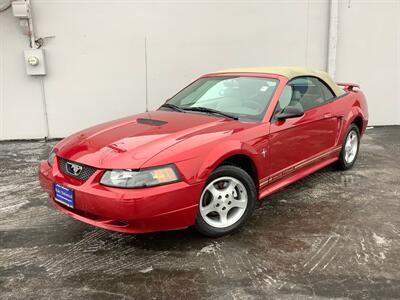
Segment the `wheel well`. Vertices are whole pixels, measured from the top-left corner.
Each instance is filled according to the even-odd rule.
[[[239,155],[234,155],[224,160],[220,165],[225,165],[229,164],[234,165],[241,168],[248,173],[253,180],[257,188],[258,186],[258,179],[256,167],[252,159],[245,155]]]
[[[352,123],[355,124],[358,128],[361,135],[362,133],[363,125],[363,121],[362,117],[359,116],[355,118]]]

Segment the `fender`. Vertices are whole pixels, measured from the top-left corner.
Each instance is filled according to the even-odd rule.
[[[256,169],[258,179],[261,175],[260,172],[259,167],[262,163],[258,157],[256,149],[252,146],[248,144],[241,142],[237,140],[230,140],[232,141],[227,141],[220,144],[209,152],[202,163],[199,169],[197,176],[198,181],[205,181],[209,176],[223,161],[232,156],[237,155],[244,155],[248,157],[253,163]]]
[[[360,131],[360,135],[363,135],[367,126],[368,120],[368,113],[364,96],[362,92],[358,90],[357,95],[361,97],[361,99],[358,99],[358,97],[355,99],[349,112],[345,117],[343,121],[343,126],[341,127],[341,131],[339,134],[339,141],[341,141],[337,144],[341,145],[342,144],[346,134],[348,127],[353,123],[356,118],[361,117],[363,122],[362,127]]]

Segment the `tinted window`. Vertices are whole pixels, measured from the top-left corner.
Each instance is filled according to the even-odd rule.
[[[282,92],[278,101],[278,103],[275,109],[275,113],[278,113],[283,111],[291,102],[293,95],[293,90],[291,86],[290,85],[286,85]]]
[[[321,105],[325,102],[325,98],[320,87],[317,80],[313,78],[309,77],[301,77],[303,78],[298,78],[291,81],[289,83],[293,90],[293,94],[290,105],[302,105],[303,109],[305,110]]]
[[[301,77],[292,80],[288,83],[284,89],[281,94],[277,105],[274,113],[278,113],[282,111],[285,107],[289,106],[301,106],[305,110],[321,105],[332,99],[336,97],[331,90],[327,87],[325,83],[316,78],[312,77]]]
[[[314,107],[319,106],[325,103],[329,100],[335,97],[331,90],[321,81],[319,79],[312,77],[299,77],[291,80],[285,88],[280,97],[276,111],[280,111],[289,105],[292,106],[297,106],[301,105],[304,110],[310,109]],[[288,102],[288,97],[290,97],[290,101]]]
[[[328,88],[326,84],[319,80],[318,81],[318,82],[320,86],[324,96],[325,100],[330,100],[334,98],[335,98],[335,96],[332,91]]]

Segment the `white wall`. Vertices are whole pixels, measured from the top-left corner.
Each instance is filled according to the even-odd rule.
[[[167,98],[201,74],[225,68],[245,66],[284,65],[303,65],[322,69],[326,69],[329,19],[329,1],[227,1],[223,0],[205,1],[190,0],[172,1],[146,1],[32,0],[36,32],[39,37],[54,35],[45,45],[48,73],[44,78],[44,94],[41,88],[40,78],[30,77],[25,74],[22,51],[29,48],[28,38],[22,35],[18,22],[12,15],[10,9],[0,14],[0,139],[40,138],[45,136],[42,100],[46,98],[49,121],[50,137],[62,137],[82,128],[104,121],[144,111],[145,107],[145,77],[144,38],[147,38],[148,68],[148,96],[150,109],[156,108]],[[347,0],[341,3],[339,14],[339,33],[337,67],[337,79],[360,82],[370,100],[370,124],[400,124],[399,86],[394,85],[399,82],[399,23],[395,15],[400,13],[399,1],[352,1],[349,9]],[[379,77],[378,68],[382,70],[383,75]],[[383,85],[386,97],[382,99]],[[385,85],[382,79],[386,75]]]
[[[20,33],[20,29],[10,10],[0,13],[0,139],[42,137],[45,135],[41,91],[40,78],[28,77],[25,72],[25,68],[22,50],[29,47],[28,39]]]
[[[348,1],[342,1],[339,13],[339,38],[337,51],[337,79],[341,81],[351,81],[359,83],[368,100],[370,116],[370,124],[400,124],[400,4],[400,0],[384,1],[370,1],[352,0],[349,8]]]

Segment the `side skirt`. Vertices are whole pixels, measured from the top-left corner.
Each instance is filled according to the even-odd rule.
[[[339,157],[335,156],[311,165],[307,167],[302,168],[296,172],[296,171],[290,176],[281,179],[266,185],[264,188],[260,188],[259,199],[260,200],[292,183],[301,179],[331,164],[339,159]]]

